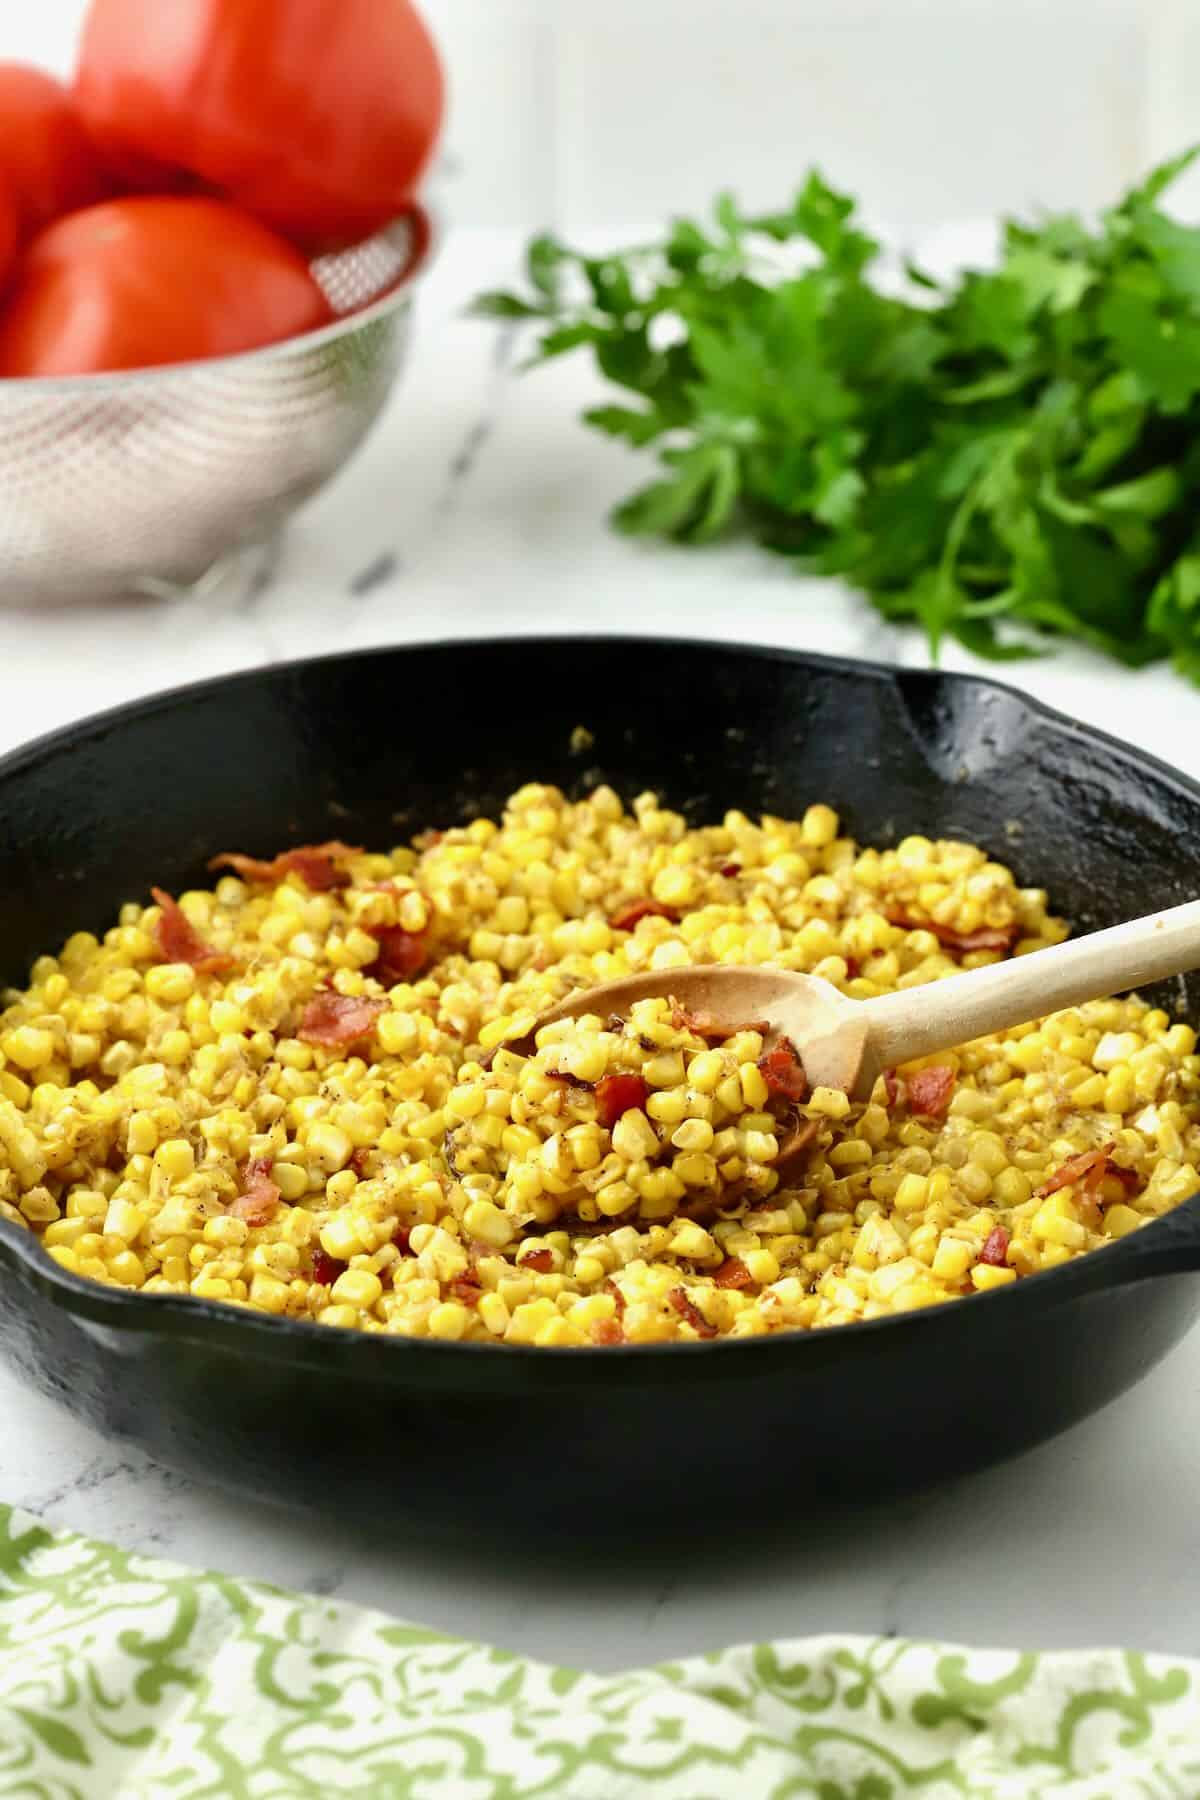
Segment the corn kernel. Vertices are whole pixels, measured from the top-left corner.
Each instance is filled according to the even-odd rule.
[[[195,972],[191,965],[186,963],[158,964],[147,970],[144,977],[145,992],[152,998],[165,1005],[182,1004],[191,996],[195,988]]]
[[[170,1139],[158,1146],[154,1154],[154,1164],[166,1179],[172,1182],[181,1182],[194,1174],[195,1160],[192,1146],[185,1139]]]
[[[8,1033],[0,1042],[0,1048],[9,1059],[20,1068],[29,1071],[37,1070],[50,1062],[54,1054],[55,1042],[53,1035],[47,1030],[30,1026],[21,1026]]]
[[[326,1307],[317,1315],[319,1324],[338,1328],[354,1328],[361,1325],[361,1313],[359,1309],[350,1305],[335,1304]],[[197,1290],[193,1283],[193,1292]]]
[[[965,1275],[975,1256],[970,1245],[963,1241],[943,1236],[939,1243],[931,1265],[932,1273],[941,1280],[955,1281]]]
[[[687,1067],[687,1081],[689,1086],[704,1094],[714,1093],[725,1075],[724,1060],[718,1051],[703,1051],[692,1056]]]
[[[447,1341],[460,1340],[469,1329],[471,1318],[469,1310],[459,1302],[449,1301],[435,1306],[430,1312],[427,1323],[430,1337]]]
[[[512,1222],[506,1213],[489,1201],[481,1199],[472,1202],[467,1208],[463,1216],[464,1225],[469,1235],[502,1249],[511,1243],[515,1234]]]
[[[671,1134],[670,1142],[677,1149],[688,1152],[701,1152],[709,1150],[713,1144],[714,1136],[712,1125],[706,1120],[689,1118],[680,1123]]]
[[[343,1169],[353,1155],[354,1145],[346,1132],[337,1126],[325,1121],[319,1121],[309,1129],[306,1141],[306,1149],[318,1166],[328,1174],[333,1174]]]
[[[499,1292],[484,1292],[480,1297],[476,1308],[478,1316],[489,1333],[495,1336],[504,1336],[511,1319],[510,1310]]]
[[[1012,1284],[1018,1278],[1016,1269],[1009,1267],[1000,1267],[988,1264],[976,1263],[971,1272],[971,1279],[975,1288],[981,1292]]]
[[[335,1304],[352,1306],[360,1310],[368,1310],[376,1304],[382,1295],[382,1284],[377,1276],[369,1271],[361,1269],[349,1269],[342,1272],[332,1285],[331,1294]]]
[[[260,1271],[255,1273],[250,1283],[249,1298],[252,1305],[270,1313],[278,1315],[286,1311],[289,1299],[289,1289],[286,1283],[269,1273]]]
[[[809,1113],[836,1120],[844,1119],[850,1111],[850,1102],[847,1094],[840,1090],[818,1085],[813,1091],[808,1104]]]
[[[1144,1221],[1140,1215],[1129,1206],[1122,1204],[1110,1206],[1105,1212],[1103,1222],[1104,1235],[1118,1240],[1139,1228]]]

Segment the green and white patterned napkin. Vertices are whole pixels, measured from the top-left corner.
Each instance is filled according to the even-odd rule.
[[[825,1637],[749,1646],[609,1677],[553,1667],[400,1623],[379,1613],[174,1565],[46,1527],[29,1515],[0,1507],[0,1795],[26,1800],[310,1800],[349,1794],[377,1800],[642,1800],[952,1800],[1196,1800],[1200,1793],[1200,1663],[1113,1652],[1019,1654],[886,1639]]]

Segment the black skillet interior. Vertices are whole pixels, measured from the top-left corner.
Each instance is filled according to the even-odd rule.
[[[78,929],[102,927],[125,899],[203,879],[207,857],[225,848],[261,853],[331,835],[380,846],[497,809],[522,781],[547,779],[577,794],[606,779],[627,799],[649,786],[699,822],[731,807],[792,815],[817,798],[833,803],[859,839],[884,844],[911,832],[978,840],[1084,929],[1194,897],[1200,789],[1180,774],[987,681],[751,649],[640,639],[554,639],[451,644],[377,651],[266,670],[158,698],[74,727],[0,763],[0,980],[21,981],[32,958]],[[607,1488],[627,1500],[629,1444],[649,1444],[637,1488],[645,1516],[672,1516],[688,1486],[711,1504],[900,1486],[978,1466],[1050,1434],[1119,1392],[1163,1354],[1200,1307],[1193,1284],[1180,1276],[1057,1305],[1013,1292],[885,1325],[748,1345],[621,1352],[622,1369],[589,1353],[509,1353],[370,1341],[176,1302],[88,1300],[41,1259],[18,1253],[5,1226],[0,1251],[11,1293],[0,1317],[0,1341],[34,1380],[83,1413],[201,1475],[304,1503],[379,1506],[478,1522],[481,1492],[494,1516],[561,1524]],[[983,1371],[1017,1399],[979,1419],[977,1380]],[[1194,975],[1162,998],[1200,1018],[1200,984]],[[571,746],[580,725],[594,738],[583,753]],[[1083,1350],[1078,1311],[1094,1309]],[[463,1434],[472,1442],[471,1474],[464,1478]]]

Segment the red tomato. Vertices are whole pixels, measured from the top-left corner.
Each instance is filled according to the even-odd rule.
[[[58,216],[98,201],[108,190],[97,151],[85,131],[68,90],[41,70],[16,63],[0,63],[0,171],[18,208],[20,234],[29,237]]]
[[[16,257],[19,236],[18,217],[16,205],[6,184],[0,179],[0,292],[4,288]]]
[[[405,208],[436,140],[443,109],[443,77],[433,41],[409,0],[154,0],[92,0],[83,34],[75,93],[85,122],[115,166],[162,189],[199,185],[230,199],[310,250],[339,247],[370,235]]]
[[[20,266],[0,320],[0,376],[54,376],[139,368],[235,354],[311,330],[330,321],[330,309],[299,252],[257,222],[216,201],[202,198],[131,198],[103,203],[55,223],[37,237]]]

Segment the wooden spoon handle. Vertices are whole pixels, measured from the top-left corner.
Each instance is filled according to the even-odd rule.
[[[869,1050],[874,1067],[886,1068],[1043,1017],[1051,1013],[1200,967],[1200,900],[1011,960],[860,1003],[868,1018]]]

